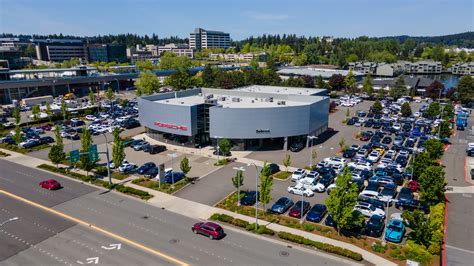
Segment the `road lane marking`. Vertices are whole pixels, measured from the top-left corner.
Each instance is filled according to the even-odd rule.
[[[57,215],[64,218],[85,226],[95,230],[104,234],[108,236],[127,243],[138,248],[158,256],[175,264],[184,266],[188,266],[188,263],[185,262],[152,248],[148,247],[144,245],[114,233],[106,230],[99,227],[86,222],[82,220],[66,214],[29,200],[3,190],[0,190],[0,193],[28,204],[44,210]]]
[[[474,254],[474,251],[461,248],[449,245],[445,245],[446,249],[447,248],[458,250],[463,252],[468,253]]]

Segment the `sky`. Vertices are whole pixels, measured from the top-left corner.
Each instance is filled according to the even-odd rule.
[[[241,40],[251,36],[257,36],[263,34],[292,34],[310,36],[354,37],[365,36],[375,37],[401,35],[422,36],[436,36],[470,31],[474,31],[474,0],[286,0],[116,0],[0,0],[0,33],[31,34],[48,34],[59,33],[82,36],[127,33],[132,33],[141,35],[154,33],[161,37],[175,36],[186,37],[197,27],[228,32],[233,40]]]

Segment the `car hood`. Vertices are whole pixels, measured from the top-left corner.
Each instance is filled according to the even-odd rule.
[[[386,237],[390,239],[400,239],[402,235],[400,232],[392,230],[393,229],[387,228],[385,234]]]

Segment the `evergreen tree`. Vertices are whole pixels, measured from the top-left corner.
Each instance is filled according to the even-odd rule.
[[[374,92],[372,81],[372,78],[370,74],[369,74],[364,78],[363,85],[363,89],[364,93],[366,93],[369,97],[373,97],[372,96]]]
[[[345,78],[344,79],[344,84],[347,92],[354,94],[355,93],[357,88],[356,85],[357,81],[354,74],[353,74],[352,70],[349,70],[349,72]]]

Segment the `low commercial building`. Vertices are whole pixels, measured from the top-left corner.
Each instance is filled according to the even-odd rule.
[[[378,66],[378,63],[374,62],[362,62],[358,61],[360,62],[350,62],[348,65],[349,70],[350,70],[365,74],[365,75],[369,74],[374,75]]]
[[[417,95],[424,95],[427,87],[432,84],[436,80],[425,77],[417,76],[405,76],[404,79],[405,84],[408,91],[415,90]],[[373,79],[372,83],[375,91],[383,89],[387,91],[391,89],[396,83],[396,78],[380,78],[378,79]],[[362,84],[359,85],[362,87]]]
[[[230,90],[201,88],[143,96],[138,99],[139,117],[141,124],[145,126],[149,136],[158,140],[193,147],[201,147],[207,145],[215,145],[219,139],[226,138],[230,140],[234,150],[249,150],[265,148],[286,149],[297,143],[306,143],[308,136],[317,136],[326,130],[328,125],[329,97],[320,95],[326,95],[326,90],[318,89],[280,87],[270,86],[249,86]]]
[[[178,44],[170,43],[172,44],[167,44],[163,46],[159,46],[157,47],[158,53],[158,55],[162,55],[165,52],[169,52],[173,53],[178,56],[185,56],[189,58],[193,58],[194,54],[193,49],[190,49],[188,45],[186,44]]]
[[[248,62],[254,59],[255,57],[260,62],[261,62],[265,61],[266,57],[266,53],[262,52],[263,53],[227,53],[229,54],[223,53],[210,53],[209,55],[209,59],[211,60],[220,61],[241,62]]]
[[[282,79],[286,79],[292,76],[307,76],[316,77],[321,76],[325,80],[329,80],[333,74],[339,74],[345,76],[349,74],[349,70],[332,69],[324,68],[302,67],[287,67],[289,68],[284,68],[277,71]],[[355,75],[356,79],[361,80],[364,74],[353,70],[353,74]]]

